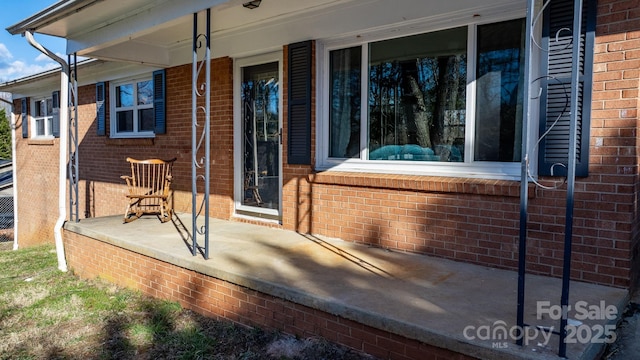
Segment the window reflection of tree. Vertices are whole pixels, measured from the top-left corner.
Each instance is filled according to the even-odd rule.
[[[466,57],[463,53],[433,57],[424,57],[416,59],[384,62],[370,67],[369,98],[369,150],[372,151],[386,145],[399,145],[416,144],[424,148],[434,149],[436,145],[452,146],[455,142],[464,137],[464,127],[461,132],[445,132],[447,111],[465,109],[466,73]]]
[[[133,84],[127,84],[125,85],[121,85],[116,88],[117,96],[117,102],[116,107],[124,107],[133,106]]]
[[[137,82],[137,105],[147,105],[153,103],[153,83],[154,82],[150,81]]]
[[[359,157],[359,151],[366,146],[371,160],[421,160],[464,161],[467,115],[466,93],[468,73],[467,26],[445,30],[374,42],[361,46],[330,51],[330,67],[329,157],[338,158]],[[475,124],[474,142],[475,152],[471,158],[475,161],[519,161],[522,120],[522,79],[524,20],[519,19],[504,22],[477,26],[477,53],[471,61],[476,65],[476,73],[470,76],[476,85],[476,112],[469,117]],[[368,109],[366,133],[368,144],[360,146],[360,104],[362,96],[366,96]],[[367,94],[360,94],[362,50],[369,52],[368,81]]]
[[[478,107],[476,118],[476,146],[474,158],[481,161],[520,161],[521,153],[522,115],[524,55],[524,23],[523,19],[518,19],[499,23],[480,26],[478,30],[477,90],[478,96],[478,103],[482,102],[483,107]]]
[[[330,120],[330,140],[329,157],[348,158],[358,157],[360,152],[361,90],[361,47],[354,47],[345,49],[331,51],[330,66],[332,71],[330,80],[331,86],[330,105],[331,109],[329,114]]]
[[[243,201],[253,198],[258,205],[261,201],[258,190],[257,157],[255,153],[257,149],[255,146],[255,139],[256,137],[254,123],[255,111],[254,82],[249,80],[242,83],[241,88],[243,111],[243,130],[244,140],[243,153],[244,163],[243,176],[244,192]]]
[[[260,181],[261,178],[279,176],[279,116],[278,112],[279,100],[277,72],[258,72],[250,68],[245,70],[244,79],[241,85],[241,96],[243,111],[243,151],[244,161],[243,168],[244,190],[243,201],[247,204],[262,206],[264,196],[266,196],[265,201],[270,201],[272,206],[278,206],[277,191],[269,187],[270,182]],[[266,192],[263,196],[261,192]]]

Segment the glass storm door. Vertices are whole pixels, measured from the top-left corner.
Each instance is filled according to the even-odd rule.
[[[281,144],[280,120],[279,69],[278,61],[264,64],[242,67],[240,71],[241,75],[240,93],[241,151],[240,167],[241,171],[239,182],[241,192],[236,192],[238,208],[240,212],[246,211],[251,215],[257,215],[279,217],[281,190],[280,152]]]

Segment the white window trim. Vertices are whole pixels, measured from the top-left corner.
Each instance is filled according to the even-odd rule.
[[[151,73],[140,76],[125,78],[109,82],[109,105],[110,113],[109,117],[110,131],[110,138],[154,138],[156,134],[152,131],[136,131],[139,124],[137,120],[137,110],[141,108],[150,108],[153,109],[153,102],[150,106],[138,107],[135,98],[134,100],[134,106],[130,108],[133,110],[134,118],[134,131],[130,133],[118,133],[117,130],[116,107],[116,95],[115,91],[117,86],[125,84],[133,84],[135,92],[137,97],[137,83],[144,81],[154,81]]]
[[[327,88],[329,73],[329,51],[355,46],[363,46],[362,60],[365,65],[368,61],[367,45],[371,42],[452,28],[462,26],[468,26],[468,53],[475,55],[477,26],[526,17],[525,8],[520,8],[480,19],[460,18],[454,15],[445,16],[441,19],[422,24],[411,23],[411,26],[380,30],[376,29],[359,34],[356,41],[352,38],[347,39],[343,37],[318,41],[316,53],[317,64],[316,69],[318,75],[316,89],[317,100],[316,113],[317,124],[316,139],[316,169],[337,171],[439,176],[509,180],[519,180],[521,176],[521,162],[469,162],[474,141],[473,137],[475,122],[469,121],[465,130],[465,162],[460,163],[364,160],[367,149],[366,131],[361,131],[361,147],[365,149],[360,159],[337,159],[328,157],[329,123],[328,119],[329,109]],[[467,114],[475,114],[475,61],[469,61],[467,88]],[[533,121],[528,124],[528,144],[533,144],[537,141],[538,127],[537,121],[538,99],[532,99],[529,104],[530,117]],[[530,151],[529,160],[533,175],[537,173],[536,151]],[[537,69],[539,61],[539,51],[533,49],[532,57],[533,63],[532,69]],[[368,125],[367,112],[362,110],[361,129],[367,129]],[[368,78],[365,74],[362,78],[362,89],[368,89]],[[362,109],[368,109],[366,96],[362,96]],[[540,39],[540,29],[535,29],[537,38]],[[534,80],[538,75],[534,73],[529,77]],[[532,84],[532,88],[539,85]]]
[[[37,106],[39,102],[49,100],[53,100],[51,95],[35,97],[31,99],[29,118],[30,132],[30,139],[54,139],[54,134],[49,132],[50,128],[52,131],[53,116],[53,112],[47,116],[41,117],[36,117],[35,115]],[[44,130],[45,134],[43,135],[37,135],[37,120],[42,118],[45,122]]]

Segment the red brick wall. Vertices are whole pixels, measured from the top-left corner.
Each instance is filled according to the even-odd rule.
[[[78,128],[80,142],[78,152],[80,176],[79,187],[79,218],[124,214],[126,204],[124,182],[119,177],[130,172],[126,158],[178,158],[174,170],[174,206],[177,211],[191,211],[191,65],[167,69],[167,132],[152,139],[111,139],[107,136],[97,136],[96,122],[95,85],[79,87]],[[39,141],[29,140],[18,137],[16,156],[18,166],[19,238],[21,246],[26,246],[53,241],[53,228],[58,215],[58,159],[59,139]],[[232,157],[233,129],[232,120],[232,61],[228,57],[212,61],[212,109],[211,128],[212,138],[211,171],[216,179],[210,183],[211,201],[211,215],[221,218],[229,218],[232,210],[232,178],[233,174]],[[20,109],[19,98],[14,105],[14,109]],[[19,113],[16,124],[21,125]],[[107,116],[108,120],[108,95],[107,91]],[[110,125],[107,119],[107,133]],[[200,183],[200,192],[204,189]]]
[[[629,260],[632,266],[631,279],[636,280],[640,273],[640,221],[637,202],[640,195],[640,180],[638,176],[639,155],[638,112],[640,106],[638,94],[640,83],[640,2],[627,0],[599,0],[598,5],[598,20],[597,24],[594,69],[593,111],[591,149],[592,153],[591,168],[601,175],[599,185],[603,191],[599,198],[595,195],[591,205],[593,209],[605,208],[604,212],[599,212],[597,220],[601,221],[598,231],[599,248],[598,255],[619,258],[614,260],[608,260],[607,265],[614,264],[618,274],[628,274]],[[615,270],[607,268],[607,275]]]
[[[45,140],[32,140],[22,137],[23,121],[29,121],[21,116],[21,99],[14,99],[14,108],[16,112],[16,162],[18,177],[15,181],[17,188],[16,196],[18,196],[19,202],[17,211],[18,223],[18,239],[21,247],[55,241],[52,230],[58,218],[58,173],[59,155],[58,148],[59,139]],[[29,127],[30,135],[33,129]]]
[[[224,319],[246,325],[278,330],[301,337],[321,336],[333,342],[345,345],[357,350],[369,353],[380,358],[399,360],[418,359],[422,360],[467,359],[471,358],[448,350],[428,345],[364,325],[341,317],[316,310],[259,292],[132,252],[127,250],[73,233],[66,230],[64,236],[68,265],[78,275],[85,278],[100,278],[128,288],[139,290],[148,295],[178,302],[184,307],[216,319]]]
[[[517,267],[516,256],[518,235],[519,183],[503,181],[477,181],[471,182],[461,179],[436,177],[385,175],[327,172],[312,176],[312,199],[313,207],[312,226],[313,232],[366,244],[457,259],[469,262],[505,267]]]
[[[107,136],[97,136],[95,126],[95,107],[88,115],[89,123],[91,127],[82,138],[80,149],[81,179],[86,180],[88,189],[86,198],[90,205],[85,216],[90,217],[110,215],[123,213],[126,205],[124,196],[125,189],[119,176],[130,172],[125,159],[129,157],[140,159],[157,157],[165,159],[177,157],[174,169],[174,206],[177,211],[191,212],[191,168],[192,155],[191,142],[192,138],[191,64],[166,69],[166,105],[167,117],[166,134],[156,135],[155,139],[111,139]],[[231,213],[232,181],[233,171],[231,154],[233,139],[232,110],[232,61],[228,58],[212,60],[211,129],[211,173],[215,175],[215,180],[210,183],[211,215],[222,218],[228,218]],[[92,105],[95,100],[95,90],[93,86],[87,86],[84,90],[89,98],[87,103]],[[203,184],[199,182],[199,193],[203,192]],[[204,123],[203,117],[199,115],[200,124]],[[202,106],[204,99],[200,98],[198,104]],[[201,160],[203,150],[196,157]],[[204,81],[202,73],[200,79]]]

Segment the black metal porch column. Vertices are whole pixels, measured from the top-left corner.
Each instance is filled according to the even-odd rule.
[[[536,327],[543,331],[548,331],[559,336],[559,343],[558,356],[566,358],[566,342],[568,318],[570,277],[573,228],[574,195],[575,187],[578,128],[578,120],[580,109],[580,96],[579,92],[580,80],[580,67],[583,8],[583,0],[573,0],[572,27],[562,27],[556,34],[548,34],[549,38],[557,41],[561,31],[571,31],[571,43],[562,50],[571,48],[571,82],[570,89],[565,89],[566,94],[570,94],[570,102],[566,103],[566,108],[570,107],[569,120],[568,156],[567,161],[565,224],[562,280],[561,301],[562,314],[558,331]],[[527,210],[527,189],[529,178],[527,169],[529,165],[528,150],[524,145],[526,137],[523,130],[523,153],[521,186],[520,229],[518,283],[517,325],[521,336],[516,341],[519,346],[523,344],[523,335],[525,327],[534,326],[524,323],[525,280],[526,264]],[[527,49],[531,51],[531,17],[533,16],[534,0],[529,0],[527,14]],[[537,79],[558,79],[548,74],[544,74]],[[525,87],[526,105],[530,106],[530,97]],[[551,1],[546,0],[540,11],[544,11]],[[544,52],[552,52],[552,47],[547,49],[539,48]],[[531,85],[531,80],[525,76],[526,83]]]
[[[198,26],[198,13],[193,13],[193,40],[192,79],[192,217],[192,254],[196,257],[198,250],[203,250],[198,244],[198,236],[202,235],[204,239],[204,258],[209,259],[209,220],[210,164],[210,38],[210,9],[206,9],[206,29],[204,33],[199,33]],[[203,182],[203,198],[201,202],[198,201],[198,179]],[[198,84],[198,78],[204,65],[205,69],[204,80],[202,84]],[[205,44],[203,57],[200,61],[198,52],[203,46],[203,40]],[[204,217],[204,224],[199,227],[197,223],[200,216]],[[204,105],[198,105],[198,98],[204,97]],[[197,154],[204,146],[204,155]],[[199,122],[199,116],[203,117],[203,121]]]
[[[69,84],[68,89],[68,118],[69,124],[68,131],[69,139],[68,146],[69,158],[68,165],[69,193],[69,220],[79,222],[79,203],[78,199],[79,189],[79,167],[78,150],[79,146],[78,133],[78,93],[77,70],[77,57],[75,53],[68,55],[68,80]]]
[[[582,20],[583,0],[575,0],[574,5],[572,43],[572,57],[570,119],[570,130],[567,178],[565,229],[563,269],[562,284],[561,307],[568,310],[570,277],[573,225],[574,195],[577,151],[576,147],[577,141],[577,126],[579,106],[579,101],[578,90],[580,73],[579,69]],[[561,357],[566,357],[566,342],[568,314],[563,310],[560,327],[559,351],[558,355]]]

